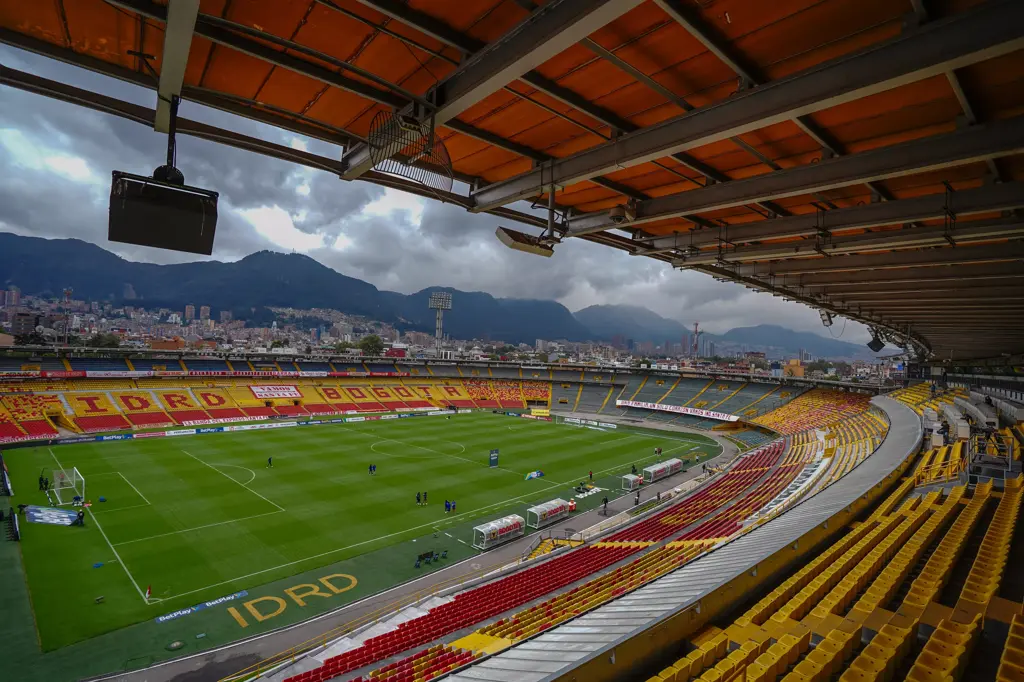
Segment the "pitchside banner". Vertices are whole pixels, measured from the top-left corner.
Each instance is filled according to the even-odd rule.
[[[254,385],[249,387],[257,399],[301,399],[303,396],[295,385],[262,385],[260,386]]]
[[[627,400],[616,400],[616,407],[631,407],[651,410],[693,415],[722,421],[735,422],[739,420],[739,416],[696,408],[692,408],[674,405],[658,404],[639,401]]]

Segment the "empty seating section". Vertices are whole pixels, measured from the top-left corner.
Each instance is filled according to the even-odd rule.
[[[581,384],[577,383],[559,382],[552,382],[552,395],[551,408],[569,411],[573,410],[580,391]],[[620,390],[616,388],[616,393]],[[614,406],[613,402],[609,403]]]
[[[251,389],[247,387],[243,388],[229,388],[225,390],[233,403],[237,406],[246,417],[259,418],[269,418],[277,415],[272,405],[267,405],[268,402],[272,403],[274,401],[267,401],[256,398]]]
[[[188,389],[178,389],[176,390],[156,390],[151,392],[156,396],[166,413],[178,424],[184,424],[190,422],[199,422],[211,419],[210,415],[201,407]]]
[[[692,400],[706,388],[715,382],[702,379],[695,379],[681,378],[671,391],[660,400],[661,404],[683,406]]]
[[[861,414],[833,424],[826,435],[826,443],[825,456],[831,457],[827,483],[836,481],[854,468],[875,450],[882,441],[888,429],[888,424],[878,411],[871,409]]]
[[[17,421],[1,403],[0,405],[0,442],[7,440],[25,438],[28,434],[18,425]]]
[[[995,679],[1001,682],[1024,680],[1024,622],[1018,602],[1000,616],[989,607],[1004,577],[1009,546],[1020,511],[1021,479],[1011,479],[986,529],[977,529],[993,496],[991,481],[969,489],[964,485],[913,496],[913,479],[907,478],[863,521],[840,531],[830,546],[800,562],[790,576],[731,622],[696,633],[686,646],[689,652],[647,682],[685,682],[689,680],[816,682],[878,682],[904,679],[913,682],[954,682],[958,680],[992,679],[990,671],[983,678],[977,667],[992,671],[993,661],[979,661],[974,650],[982,635],[982,619],[1001,619],[1009,627]],[[955,609],[928,610],[939,599],[959,565],[960,581],[965,566],[971,566]],[[985,532],[976,556],[964,551],[970,535]],[[986,638],[1000,637],[1000,628],[985,627]]]
[[[491,376],[496,379],[515,379],[517,380],[521,378],[519,367],[491,367],[490,370]]]
[[[429,390],[432,397],[442,406],[452,406],[462,408],[468,408],[477,407],[477,405],[466,388],[461,382],[452,380],[446,380],[434,385],[424,385],[419,388],[425,392]]]
[[[489,381],[480,379],[465,379],[463,383],[468,394],[476,406],[487,408],[496,408],[501,406],[496,397],[491,389]]]
[[[579,394],[578,411],[588,413],[597,413],[605,403],[609,396],[610,387],[584,384],[582,390]]]
[[[660,541],[685,529],[743,493],[776,464],[783,451],[783,441],[776,441],[762,449],[742,457],[726,472],[707,485],[700,488],[677,504],[611,536],[608,541]]]
[[[73,421],[83,432],[92,432],[111,431],[130,428],[130,424],[111,401],[107,394],[99,392],[70,392],[64,394],[64,398],[70,406],[74,414]]]
[[[480,634],[516,641],[532,636],[649,582],[673,570],[704,551],[704,546],[698,543],[690,546],[667,546],[652,551],[628,563],[568,591],[550,598],[508,618],[504,618],[477,631]]]
[[[176,422],[163,409],[161,403],[149,391],[138,390],[134,391],[119,391],[110,393],[114,403],[119,410],[124,413],[127,419],[135,426],[144,427],[171,425]]]
[[[715,380],[712,384],[692,405],[693,407],[717,411],[723,411],[718,408],[737,395],[747,385],[743,382]]]
[[[397,370],[394,364],[372,363],[365,363],[368,371],[372,373],[395,373]]]
[[[178,359],[151,359],[133,358],[129,360],[136,371],[162,371],[179,372],[184,371],[184,368]]]
[[[553,381],[558,382],[579,382],[583,381],[584,372],[580,370],[560,370],[556,369],[551,372]]]
[[[334,370],[329,362],[320,362],[298,361],[294,363],[297,367],[297,370],[301,372],[333,372]]]
[[[523,398],[529,402],[541,402],[548,403],[550,399],[550,385],[548,382],[525,380],[522,383],[522,390]]]
[[[372,393],[367,385],[342,384],[341,389],[342,393],[348,396],[350,402],[355,405],[356,411],[369,412],[382,412],[388,409],[380,402],[380,398]]]
[[[415,387],[398,384],[388,386],[394,396],[403,403],[404,408],[422,408],[433,407],[433,404],[429,401],[429,397]],[[395,409],[404,409],[400,406]]]
[[[228,390],[216,388],[194,388],[190,390],[198,403],[212,419],[244,419],[247,415],[242,410],[239,405],[234,402]]]
[[[605,568],[640,550],[640,545],[610,547],[591,545],[560,555],[533,567],[458,594],[450,601],[435,607],[425,614],[403,622],[395,629],[365,640],[362,645],[324,662],[323,670],[330,673],[327,677],[314,679],[329,679],[420,646],[524,604]],[[302,678],[291,677],[292,682]]]
[[[850,417],[867,409],[870,399],[869,395],[834,391],[823,389],[815,389],[802,394],[779,408],[753,419],[754,423],[767,427],[784,434],[790,434],[809,429],[822,427]]]
[[[231,371],[226,361],[218,359],[190,359],[181,361],[188,371],[195,372],[226,372]]]
[[[762,399],[780,387],[755,383],[747,383],[731,396],[711,408],[716,411],[739,415],[746,411],[752,405],[756,405]]]
[[[325,403],[338,413],[357,411],[357,406],[348,395],[338,386],[317,386],[315,389]]]
[[[50,437],[58,433],[49,418],[65,414],[64,406],[59,396],[51,394],[33,394],[31,395],[7,395],[2,398],[3,403],[12,417],[16,420],[26,435],[44,438]]]
[[[72,370],[77,371],[111,371],[126,372],[130,369],[126,361],[122,358],[70,358],[69,362]]]
[[[769,441],[773,437],[765,432],[752,429],[743,429],[736,431],[731,431],[726,434],[731,440],[738,441],[748,448],[757,447]]]
[[[504,380],[492,380],[490,383],[492,392],[497,399],[500,407],[506,408],[521,409],[525,407],[521,389],[521,382],[517,380],[516,381]]]

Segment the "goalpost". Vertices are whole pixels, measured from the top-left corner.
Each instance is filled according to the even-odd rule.
[[[70,472],[63,469],[53,470],[53,477],[47,493],[48,498],[52,492],[51,502],[55,501],[56,505],[61,506],[73,504],[75,496],[80,497],[83,502],[85,498],[85,480],[77,468],[73,467]]]

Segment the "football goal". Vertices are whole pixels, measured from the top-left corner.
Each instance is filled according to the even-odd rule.
[[[75,466],[69,471],[62,469],[54,469],[50,486],[47,491],[47,495],[52,504],[60,506],[73,504],[76,497],[84,502],[86,481]]]

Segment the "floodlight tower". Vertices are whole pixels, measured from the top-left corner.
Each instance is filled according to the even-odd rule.
[[[63,342],[64,346],[67,346],[69,342],[69,329],[70,325],[69,310],[71,298],[73,294],[73,288],[68,287],[63,290],[64,300],[63,299],[64,316],[64,337]]]
[[[429,308],[436,311],[435,350],[437,359],[441,357],[441,348],[443,336],[443,311],[452,309],[452,296],[450,292],[436,291],[431,293],[429,300]]]

